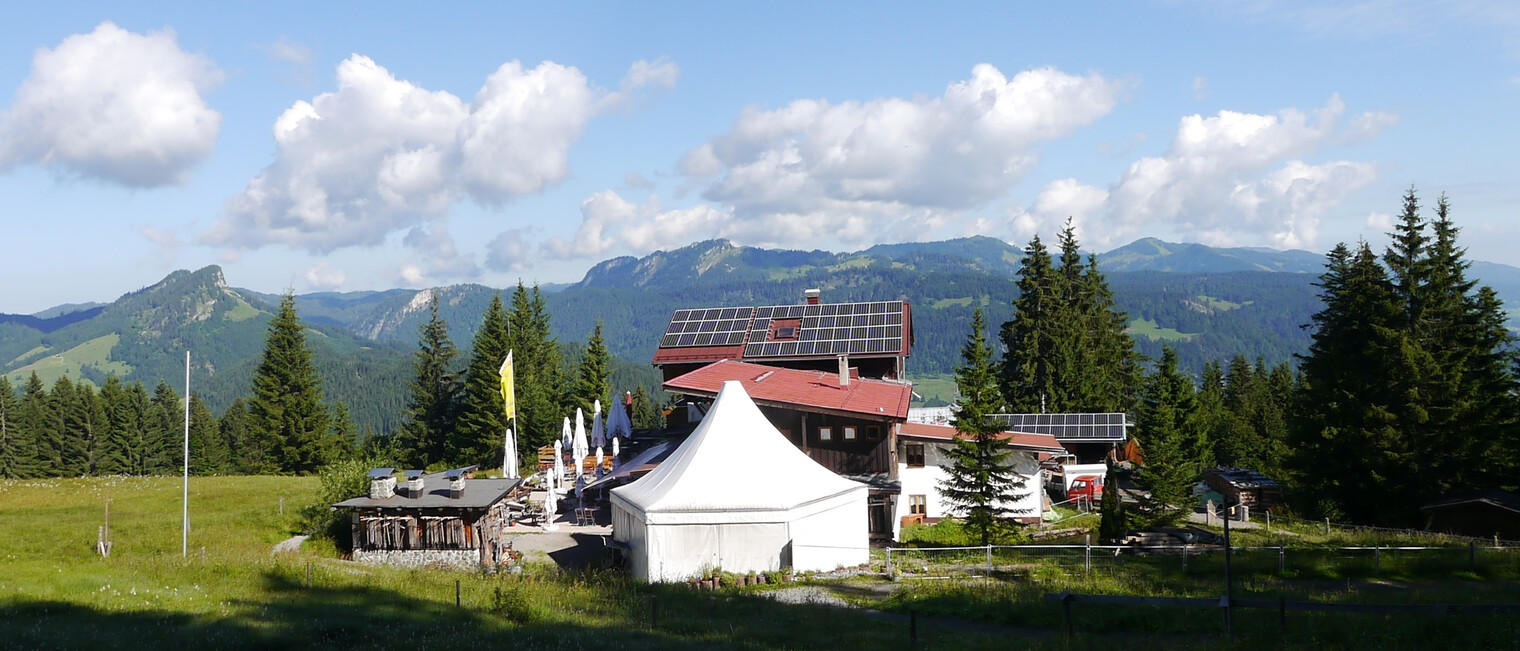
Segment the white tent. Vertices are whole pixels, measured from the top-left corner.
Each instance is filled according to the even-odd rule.
[[[767,571],[790,567],[796,570],[829,570],[868,562],[867,486],[835,475],[799,450],[765,418],[738,382],[726,381],[710,411],[691,436],[662,463],[639,480],[611,491],[614,539],[628,546],[633,577],[650,582],[679,581],[711,568],[734,572]]]

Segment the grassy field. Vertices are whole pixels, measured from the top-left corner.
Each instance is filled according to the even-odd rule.
[[[611,571],[567,572],[551,566],[530,566],[522,576],[370,567],[339,560],[331,544],[308,544],[299,552],[274,556],[271,547],[294,532],[297,511],[318,489],[313,478],[240,477],[192,479],[190,555],[180,556],[180,483],[175,477],[0,481],[0,645],[9,648],[381,648],[501,645],[524,648],[908,648],[910,612],[918,617],[919,644],[927,648],[1066,648],[1098,645],[1116,648],[1426,648],[1437,645],[1509,649],[1517,640],[1514,618],[1418,615],[1322,615],[1292,612],[1289,630],[1279,631],[1276,612],[1238,612],[1235,640],[1222,639],[1219,613],[1213,609],[1076,606],[1078,638],[1069,645],[1060,637],[1061,611],[1044,596],[1058,592],[1135,595],[1218,596],[1223,588],[1219,554],[1191,558],[1094,555],[1089,572],[1081,552],[997,551],[991,581],[984,576],[985,552],[897,552],[895,581],[879,573],[805,585],[870,610],[784,604],[758,595],[772,586],[699,592],[680,586],[640,586]],[[1295,541],[1286,572],[1278,573],[1274,552],[1242,552],[1236,563],[1236,597],[1376,603],[1514,603],[1520,599],[1520,554],[1482,551],[1471,568],[1463,549],[1424,557],[1386,552],[1376,567],[1369,558],[1325,550],[1307,526]],[[107,560],[93,552],[108,497],[115,548]],[[879,551],[875,570],[886,570]]]
[[[913,400],[912,405],[918,407],[932,400],[937,401],[937,404],[948,404],[956,402],[959,397],[953,375],[923,375],[913,377],[913,391],[923,398]]]
[[[109,357],[110,352],[119,341],[119,334],[110,334],[87,341],[66,351],[55,355],[44,357],[6,374],[13,386],[25,383],[31,373],[36,372],[44,386],[50,386],[60,377],[67,376],[73,381],[89,381],[82,378],[81,369],[85,366],[92,366],[104,372],[124,375],[132,369],[123,363],[111,361]]]
[[[908,623],[871,617],[859,611],[780,603],[737,589],[706,594],[682,587],[637,585],[609,572],[569,573],[550,567],[532,567],[522,576],[369,567],[338,560],[331,545],[307,545],[300,553],[271,555],[272,546],[292,533],[297,506],[310,499],[317,487],[313,478],[193,478],[191,486],[192,532],[188,559],[180,556],[180,484],[176,478],[115,478],[0,482],[0,626],[5,648],[432,648],[497,644],[517,648],[881,648],[907,645]],[[976,632],[924,630],[920,641],[933,647],[1004,648],[1001,636]],[[96,556],[93,545],[109,497],[114,548],[109,560]],[[658,628],[650,628],[651,607],[658,603]],[[457,580],[461,606],[454,606]]]
[[[1133,335],[1145,337],[1154,340],[1176,341],[1190,339],[1195,334],[1184,333],[1172,328],[1161,327],[1154,321],[1143,319],[1133,319],[1126,330]]]

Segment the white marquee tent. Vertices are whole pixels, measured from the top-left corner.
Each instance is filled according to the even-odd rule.
[[[680,581],[712,568],[733,572],[768,571],[790,567],[796,570],[825,570],[868,563],[867,486],[835,475],[799,450],[767,420],[737,381],[726,382],[709,412],[691,436],[660,465],[639,480],[611,491],[614,539],[628,546],[631,575],[638,579],[653,582]]]

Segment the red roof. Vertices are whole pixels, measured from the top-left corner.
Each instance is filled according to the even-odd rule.
[[[775,367],[729,360],[720,360],[666,382],[663,386],[668,391],[690,394],[716,396],[725,381],[738,380],[752,399],[760,405],[884,420],[905,421],[911,398],[911,387],[906,384],[880,380],[852,378],[848,385],[842,386],[836,373]]]
[[[999,434],[1000,438],[1006,439],[1012,447],[1039,451],[1066,452],[1064,448],[1053,435],[1005,431]],[[902,424],[899,433],[899,437],[942,441],[948,441],[961,436],[952,426],[907,422]]]

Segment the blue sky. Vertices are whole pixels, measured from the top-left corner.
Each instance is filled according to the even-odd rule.
[[[1048,238],[1071,215],[1087,248],[1104,251],[1140,237],[1321,251],[1363,237],[1379,246],[1401,193],[1412,184],[1428,199],[1447,192],[1473,258],[1520,265],[1519,167],[1513,163],[1520,101],[1520,9],[1506,2],[1231,2],[921,4],[917,3],[454,5],[440,9],[358,3],[271,3],[207,11],[202,4],[50,4],[0,24],[0,233],[9,277],[0,312],[29,313],[60,303],[111,300],[178,269],[221,264],[231,284],[263,291],[339,291],[479,282],[495,286],[577,280],[594,262],[721,237],[756,246],[853,250],[879,243],[987,234],[1022,245],[1036,232]]]

